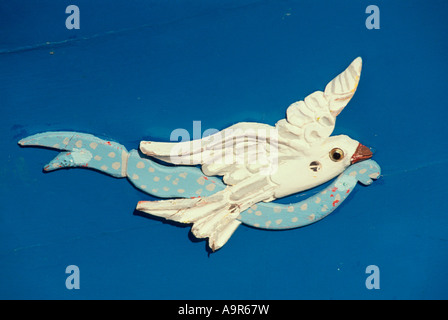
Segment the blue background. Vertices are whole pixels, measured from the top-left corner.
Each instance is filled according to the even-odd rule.
[[[448,299],[448,215],[446,203],[447,165],[447,24],[448,1],[257,1],[253,0],[199,1],[16,0],[0,2],[0,299],[325,299]],[[177,227],[137,215],[134,211],[137,201],[152,198],[136,190],[124,179],[116,179],[88,170],[62,170],[46,174],[41,169],[58,152],[17,146],[17,141],[28,135],[51,130],[70,130],[90,133],[120,142],[132,150],[143,139],[167,141],[173,129],[184,128],[192,132],[193,120],[202,120],[202,129],[222,129],[241,120],[273,124],[284,117],[287,106],[316,90],[321,90],[358,55],[363,57],[363,69],[358,92],[338,119],[335,134],[344,133],[377,150],[374,158],[383,168],[383,177],[369,187],[361,187],[329,217],[311,226],[287,231],[264,231],[241,226],[222,250],[209,255],[205,241],[192,241],[188,227]],[[66,6],[76,3],[81,11],[81,30],[66,30]],[[81,290],[65,289],[65,267],[74,264],[80,268]],[[365,8],[374,3],[381,9],[381,30],[367,30]],[[367,290],[365,284],[367,265],[377,265],[380,270],[380,290]]]

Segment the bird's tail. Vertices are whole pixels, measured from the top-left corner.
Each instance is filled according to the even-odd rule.
[[[51,171],[63,168],[75,167],[95,169],[117,178],[126,177],[126,172],[128,152],[124,146],[118,143],[101,139],[89,134],[74,132],[48,132],[36,134],[25,138],[17,142],[22,146],[30,146],[45,147],[63,151],[56,156],[51,162],[44,166],[44,171]]]
[[[234,204],[230,204],[226,196],[226,189],[209,197],[189,199],[180,199],[156,201],[140,201],[137,206],[137,210],[145,212],[155,216],[162,217],[168,220],[189,224],[193,224],[191,231],[198,238],[208,238],[208,245],[214,251],[219,249],[226,243],[237,228],[242,223],[237,220],[240,213],[240,208]]]

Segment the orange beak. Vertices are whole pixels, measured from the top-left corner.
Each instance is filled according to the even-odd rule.
[[[359,144],[356,150],[351,159],[351,164],[357,163],[357,162],[371,158],[373,155],[373,154],[369,148],[359,143]]]

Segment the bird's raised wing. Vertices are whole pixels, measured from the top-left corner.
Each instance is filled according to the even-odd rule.
[[[287,139],[299,141],[300,143],[298,147],[303,149],[304,145],[311,145],[329,137],[334,129],[336,118],[352,98],[357,88],[360,78],[362,66],[362,60],[359,56],[350,64],[348,68],[327,84],[324,91],[317,91],[309,95],[302,101],[296,102],[289,106],[286,113],[286,118],[279,121],[276,125],[279,131],[279,135]]]

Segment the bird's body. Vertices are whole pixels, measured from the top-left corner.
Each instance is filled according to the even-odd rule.
[[[169,163],[189,165],[201,165],[204,173],[208,175],[222,176],[228,187],[212,196],[191,201],[182,200],[151,202],[140,202],[136,209],[182,223],[193,223],[192,231],[198,238],[209,238],[211,249],[218,249],[225,243],[239,224],[237,218],[240,213],[259,202],[269,202],[319,185],[339,175],[353,162],[355,154],[361,154],[360,157],[367,158],[373,154],[358,142],[344,135],[330,137],[334,128],[336,117],[348,103],[354,94],[358,85],[362,63],[361,58],[356,58],[348,68],[329,83],[324,92],[316,91],[304,99],[289,106],[286,113],[286,119],[281,120],[273,127],[264,124],[250,123],[239,123],[201,140],[176,143],[141,142],[140,150],[147,155]]]

